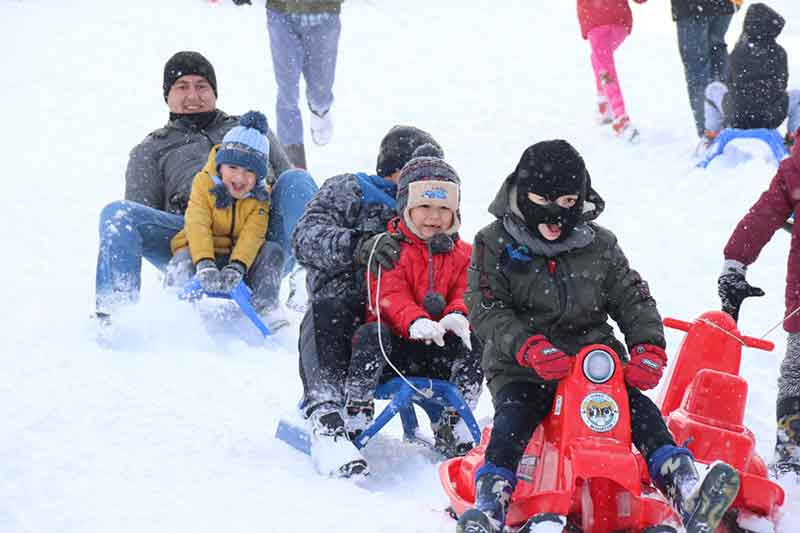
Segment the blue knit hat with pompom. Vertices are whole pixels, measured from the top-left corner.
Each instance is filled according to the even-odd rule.
[[[241,116],[239,124],[228,132],[224,137],[215,159],[218,173],[220,165],[225,164],[246,168],[256,174],[258,182],[264,181],[267,174],[267,162],[269,154],[269,142],[267,137],[268,123],[265,115],[257,111],[250,111]]]

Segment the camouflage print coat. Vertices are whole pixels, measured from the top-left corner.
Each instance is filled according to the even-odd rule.
[[[359,297],[366,301],[365,269],[355,262],[354,254],[360,239],[385,231],[388,221],[396,215],[394,199],[396,186],[380,177],[363,174],[343,174],[328,179],[307,206],[295,229],[293,236],[293,248],[296,259],[307,269],[307,284],[311,300],[321,298],[347,298]]]
[[[218,110],[216,116],[206,128],[198,129],[180,120],[171,120],[163,127],[151,133],[131,151],[126,172],[125,199],[177,215],[183,215],[188,205],[193,179],[203,168],[212,147],[221,142],[225,134],[238,123],[238,117],[228,115]],[[270,144],[267,183],[272,184],[279,175],[291,166],[282,146],[273,132],[268,130],[268,139]]]
[[[507,383],[523,381],[541,382],[541,378],[532,370],[518,365],[516,355],[527,338],[542,333],[557,347],[572,355],[588,344],[598,343],[608,345],[624,357],[626,348],[614,336],[609,316],[618,324],[628,346],[643,343],[665,346],[661,319],[645,282],[629,265],[612,232],[587,221],[596,217],[602,209],[602,200],[592,189],[587,196],[584,220],[563,242],[545,242],[534,237],[525,225],[516,204],[515,185],[508,178],[488,210],[498,219],[478,232],[475,239],[465,302],[470,311],[469,320],[485,347],[482,362],[489,389],[494,396]]]

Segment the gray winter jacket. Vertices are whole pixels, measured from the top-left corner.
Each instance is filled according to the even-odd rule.
[[[126,174],[125,199],[174,214],[183,215],[188,204],[193,178],[203,167],[213,146],[220,143],[227,132],[238,123],[238,118],[218,110],[217,115],[207,128],[199,130],[179,120],[171,120],[163,127],[152,132],[130,152]],[[270,148],[267,180],[271,183],[284,171],[292,167],[283,148],[271,129],[268,133]]]
[[[396,215],[394,207],[371,199],[371,195],[365,195],[362,184],[355,174],[343,174],[328,179],[307,206],[295,229],[293,236],[293,248],[295,257],[307,270],[307,286],[312,299],[366,297],[365,269],[355,261],[356,247],[360,239],[385,231],[389,220]]]

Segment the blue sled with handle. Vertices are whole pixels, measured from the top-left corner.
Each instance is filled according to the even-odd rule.
[[[195,301],[205,295],[207,297],[233,300],[239,307],[243,313],[261,333],[265,337],[271,336],[273,333],[269,327],[263,322],[251,304],[252,291],[243,280],[230,293],[224,292],[207,292],[203,290],[199,281],[195,278],[191,278],[184,286],[178,297],[182,300],[189,301]]]
[[[359,449],[363,447],[396,415],[400,415],[405,437],[412,441],[417,441],[416,431],[419,425],[414,408],[415,404],[420,406],[428,415],[431,420],[438,420],[444,407],[452,407],[457,411],[467,426],[476,446],[480,443],[481,431],[471,410],[454,384],[444,380],[416,377],[407,378],[416,390],[398,376],[378,386],[375,393],[375,399],[389,399],[389,403],[372,423],[353,443]],[[275,437],[285,442],[299,451],[311,455],[311,438],[307,427],[295,424],[285,419],[280,419]]]
[[[696,166],[700,168],[706,168],[714,158],[723,153],[725,146],[730,142],[736,139],[747,138],[757,139],[762,141],[768,145],[776,162],[780,162],[784,158],[789,155],[782,138],[777,130],[761,128],[753,129],[744,129],[726,128],[721,131],[709,148],[704,158],[698,162]]]

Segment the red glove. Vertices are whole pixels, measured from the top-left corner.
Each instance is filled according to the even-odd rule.
[[[527,339],[516,355],[517,362],[523,367],[532,368],[544,381],[558,380],[568,375],[572,369],[573,358],[553,345],[542,335],[534,335]]]
[[[662,376],[664,367],[667,362],[667,357],[664,349],[654,345],[648,344],[640,344],[632,347],[630,360],[624,369],[624,377],[627,384],[641,390],[646,390],[654,388],[658,383]]]

